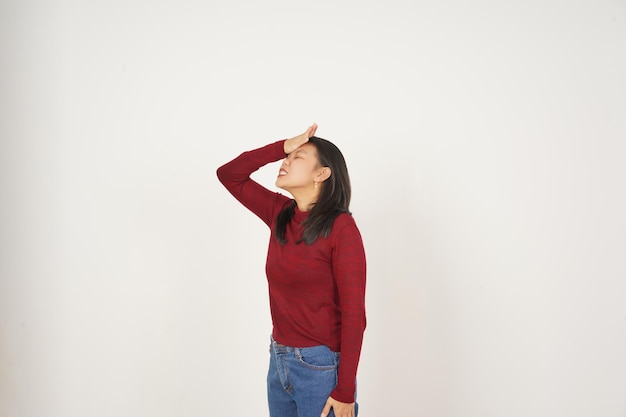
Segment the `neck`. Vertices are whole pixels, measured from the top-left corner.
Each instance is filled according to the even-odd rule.
[[[319,196],[319,191],[314,189],[312,190],[290,190],[290,192],[293,196],[299,210],[305,212],[311,210],[317,201]]]

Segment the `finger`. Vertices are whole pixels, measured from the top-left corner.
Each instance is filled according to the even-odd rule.
[[[327,400],[326,404],[321,413],[321,417],[325,417],[329,414],[331,407],[330,401]]]
[[[312,129],[309,137],[312,136],[314,136],[318,127],[319,126],[315,123],[311,126],[311,130]]]

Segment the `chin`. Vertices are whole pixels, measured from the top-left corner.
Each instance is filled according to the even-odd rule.
[[[277,187],[281,189],[285,189],[284,186],[284,185],[280,178],[276,180],[275,185]]]

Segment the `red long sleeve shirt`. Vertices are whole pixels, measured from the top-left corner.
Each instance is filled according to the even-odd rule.
[[[284,139],[261,148],[244,153],[217,169],[218,178],[232,195],[270,227],[270,238],[266,265],[273,330],[272,335],[276,341],[287,346],[302,347],[324,345],[341,354],[337,385],[331,394],[334,399],[348,403],[354,402],[356,376],[366,321],[365,304],[366,261],[361,235],[352,216],[346,213],[340,214],[335,220],[330,235],[326,238],[319,237],[313,244],[296,243],[302,236],[301,224],[310,213],[300,211],[296,206],[294,216],[286,229],[286,244],[281,245],[275,236],[276,218],[279,212],[293,201],[282,194],[270,191],[251,179],[250,174],[267,164],[284,158]]]

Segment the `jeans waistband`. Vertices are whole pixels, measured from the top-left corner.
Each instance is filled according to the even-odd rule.
[[[277,353],[295,353],[297,356],[304,352],[309,351],[309,352],[315,350],[321,349],[325,349],[331,351],[331,349],[324,345],[319,345],[307,347],[294,347],[282,344],[274,340],[272,336],[270,336],[271,344],[271,349]],[[338,359],[340,354],[339,352],[334,352]]]
[[[278,343],[273,338],[273,336],[270,336],[271,344],[273,349],[278,351],[287,352],[296,350],[297,348]]]

